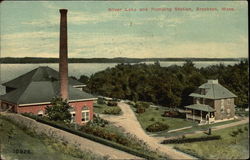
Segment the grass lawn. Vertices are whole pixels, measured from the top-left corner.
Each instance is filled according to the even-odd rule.
[[[137,118],[141,125],[144,130],[150,125],[158,121],[168,125],[169,126],[169,130],[185,127],[189,126],[193,126],[193,125],[197,124],[197,123],[190,121],[184,120],[186,119],[176,118],[164,117],[160,116],[164,113],[165,110],[161,108],[153,108],[151,107],[147,109],[146,110],[144,113],[140,114],[136,113]],[[159,133],[165,133],[168,131],[163,131]]]
[[[202,142],[198,142],[179,144],[174,144],[173,146],[177,147],[177,149],[191,153],[195,154],[206,159],[247,159],[249,156],[249,143],[248,145],[249,139],[248,133],[249,127],[248,129],[248,124],[243,124],[245,125],[241,125],[233,127],[223,129],[215,131],[211,131],[213,135],[220,135],[222,139],[220,140],[215,140]],[[240,128],[242,131],[242,133],[238,132],[240,133],[235,137],[234,137],[230,135],[233,131],[237,131]],[[187,137],[195,137],[204,136],[204,134],[198,134],[194,135],[186,136]]]
[[[97,113],[102,114],[104,110],[108,107],[106,104],[94,104],[94,113]]]
[[[7,160],[17,159],[22,160],[35,160],[33,159],[42,160],[78,160],[82,159],[86,160],[99,159],[104,159],[100,157],[88,152],[82,152],[78,150],[74,147],[67,144],[64,144],[51,139],[44,136],[39,136],[32,134],[28,131],[25,131],[8,121],[3,119],[0,116],[0,137],[1,151],[1,155]]]

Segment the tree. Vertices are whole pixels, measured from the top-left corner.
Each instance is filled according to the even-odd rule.
[[[84,83],[85,84],[89,81],[89,77],[85,75],[81,75],[78,81]]]
[[[71,118],[71,115],[69,111],[70,106],[69,105],[66,100],[64,100],[61,98],[55,97],[57,98],[53,98],[51,102],[51,106],[47,106],[45,112],[49,118],[50,120],[59,121],[70,122]]]

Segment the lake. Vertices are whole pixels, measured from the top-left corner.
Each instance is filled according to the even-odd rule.
[[[1,65],[0,76],[1,76],[0,81],[2,83],[6,82],[15,78],[36,68],[40,66],[48,66],[56,70],[59,70],[59,65],[56,63],[50,63],[46,64],[0,64]],[[105,70],[106,68],[110,67],[114,67],[119,63],[70,63],[69,66],[69,76],[74,76],[78,78],[83,74],[89,76],[99,71]],[[222,64],[227,65],[233,65],[237,63],[239,63],[239,61],[195,61],[193,62],[197,68],[206,67],[210,65],[214,65],[222,63]],[[182,65],[186,62],[178,61],[163,61],[159,63],[162,67],[166,67],[172,65]],[[152,64],[155,62],[144,62],[147,64]]]

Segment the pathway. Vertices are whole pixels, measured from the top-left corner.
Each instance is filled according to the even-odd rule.
[[[191,156],[184,153],[178,151],[169,146],[161,144],[159,144],[159,140],[157,138],[153,137],[150,136],[145,133],[138,121],[134,113],[128,104],[121,102],[118,103],[118,104],[121,109],[123,113],[123,114],[119,116],[101,115],[100,114],[101,118],[105,119],[111,122],[115,125],[119,127],[122,127],[127,132],[134,135],[138,138],[144,141],[148,146],[154,150],[159,151],[162,153],[166,154],[169,158],[174,159],[195,159],[195,158]]]

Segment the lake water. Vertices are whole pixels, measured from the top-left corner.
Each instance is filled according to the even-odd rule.
[[[36,68],[40,66],[48,66],[56,70],[59,70],[59,65],[55,63],[49,63],[47,64],[0,64],[1,66],[0,74],[1,78],[0,77],[0,82],[4,83],[5,82],[13,79]],[[105,70],[106,68],[110,67],[114,67],[119,63],[70,63],[69,66],[69,76],[74,76],[78,78],[83,74],[89,76],[99,71]],[[197,68],[206,67],[210,65],[214,65],[222,63],[222,64],[227,65],[233,65],[237,63],[239,63],[239,61],[196,61],[194,62],[193,62]],[[161,67],[166,67],[172,65],[182,65],[186,62],[178,61],[177,62],[171,61],[172,62],[162,61],[164,62],[160,62]],[[144,62],[147,64],[152,64],[155,62]]]

